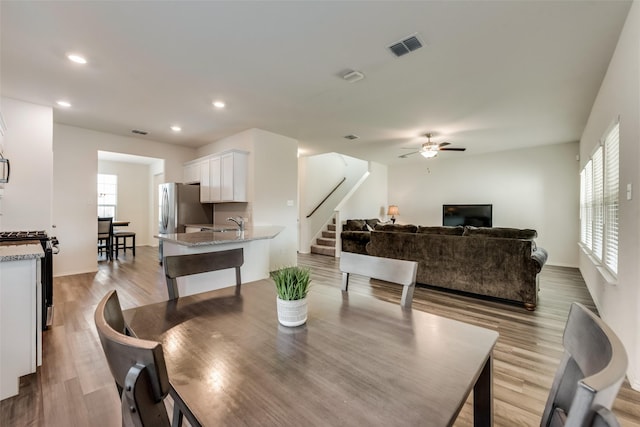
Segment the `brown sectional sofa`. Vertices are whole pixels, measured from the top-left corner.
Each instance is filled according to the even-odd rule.
[[[343,251],[361,253],[376,256],[418,261],[417,283],[522,303],[529,310],[534,310],[537,304],[538,283],[537,276],[547,259],[547,252],[542,248],[537,248],[534,239],[537,235],[536,231],[504,228],[448,227],[426,227],[411,225],[378,224],[373,231],[368,232],[369,242],[364,243],[367,237],[363,234],[355,235],[341,234]]]

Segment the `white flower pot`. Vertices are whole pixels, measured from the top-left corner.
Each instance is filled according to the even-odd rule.
[[[282,300],[277,296],[277,310],[279,323],[284,326],[293,327],[301,325],[305,323],[307,319],[307,297],[299,300]]]

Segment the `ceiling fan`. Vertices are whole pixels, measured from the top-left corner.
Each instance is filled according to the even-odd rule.
[[[420,150],[398,156],[400,158],[406,158],[411,155],[419,153],[426,158],[431,158],[436,157],[439,151],[465,151],[467,148],[457,148],[455,147],[443,148],[452,145],[448,142],[436,143],[431,141],[430,139],[432,135],[430,132],[424,135],[427,137],[428,141],[421,146]]]

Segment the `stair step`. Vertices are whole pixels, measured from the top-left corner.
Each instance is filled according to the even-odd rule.
[[[330,256],[335,257],[335,248],[330,247],[326,246],[311,245],[311,253]]]
[[[327,246],[334,247],[335,249],[336,241],[335,239],[327,238],[317,238],[316,241],[317,245],[322,246]]]
[[[331,231],[336,231],[336,225],[334,224],[328,224],[327,227],[328,230]]]
[[[322,237],[324,238],[328,238],[335,239],[336,237],[336,232],[334,231],[322,231]]]

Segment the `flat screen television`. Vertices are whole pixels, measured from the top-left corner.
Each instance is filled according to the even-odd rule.
[[[467,204],[463,205],[457,204],[445,204],[443,207],[443,225],[446,226],[467,226],[466,225],[478,227],[492,227],[492,204]]]

